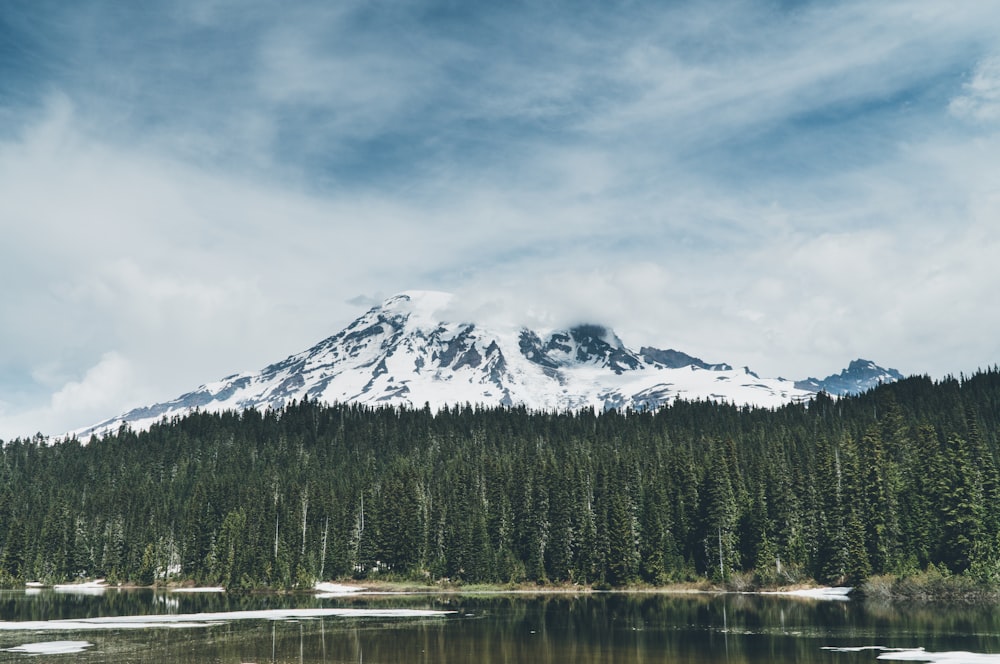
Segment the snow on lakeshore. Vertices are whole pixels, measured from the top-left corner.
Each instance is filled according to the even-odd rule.
[[[323,598],[327,598],[358,593],[366,590],[364,587],[340,584],[328,582],[317,582],[314,586],[314,591],[321,594],[316,597]]]
[[[60,589],[103,588],[107,588],[108,586],[105,579],[95,579],[95,580],[77,583],[65,584],[57,584],[52,587],[54,588]]]
[[[30,643],[10,648],[0,649],[7,652],[20,653],[35,655],[73,654],[82,652],[87,648],[94,645],[86,641],[51,641],[49,642],[42,642]]]
[[[109,587],[104,579],[98,579],[92,581],[68,584],[57,584],[53,586],[53,590],[58,593],[62,593],[86,595],[102,595]]]
[[[327,617],[392,618],[438,617],[456,613],[452,611],[409,609],[322,608],[318,609],[280,609],[188,614],[131,616],[114,616],[93,618],[38,621],[0,621],[0,631],[79,631],[141,629],[160,627],[177,628],[203,627],[241,620],[273,620],[317,619]]]
[[[215,587],[185,587],[171,588],[169,592],[176,593],[224,593],[226,589],[220,586]]]
[[[779,591],[765,591],[760,594],[788,596],[799,597],[813,599],[839,601],[849,601],[849,594],[853,589],[853,587],[818,587],[793,590]]]

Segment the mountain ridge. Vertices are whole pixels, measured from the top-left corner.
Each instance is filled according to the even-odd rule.
[[[452,295],[431,291],[409,291],[394,296],[355,319],[347,327],[306,350],[254,372],[237,373],[199,387],[172,400],[138,408],[69,434],[81,438],[116,430],[124,424],[141,430],[160,420],[199,410],[209,411],[280,408],[293,400],[307,398],[321,401],[438,408],[465,403],[498,406],[524,405],[537,410],[656,408],[679,398],[727,401],[769,408],[808,399],[821,390],[839,396],[903,377],[865,360],[857,360],[841,373],[822,380],[791,381],[781,378],[762,378],[746,367],[737,370],[727,363],[710,363],[677,350],[642,346],[638,352],[627,347],[612,329],[598,323],[583,323],[542,333],[524,326],[484,327],[473,321],[449,322],[440,318],[451,309]]]
[[[868,360],[859,358],[850,362],[849,366],[837,374],[833,374],[821,380],[812,377],[794,382],[797,388],[815,392],[825,392],[832,395],[841,396],[862,392],[883,383],[897,382],[905,377],[895,369],[885,369]]]

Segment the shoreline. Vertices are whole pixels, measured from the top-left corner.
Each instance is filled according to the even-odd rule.
[[[636,585],[606,588],[597,588],[587,585],[545,584],[524,583],[520,584],[478,584],[444,583],[424,584],[417,582],[380,580],[368,582],[348,579],[317,583],[311,588],[282,589],[278,588],[240,589],[231,591],[219,586],[197,586],[187,582],[147,585],[123,583],[119,584],[98,584],[91,582],[72,584],[45,584],[30,582],[22,586],[8,586],[1,590],[25,590],[36,591],[47,589],[59,592],[74,592],[150,590],[181,594],[311,595],[320,598],[342,598],[393,595],[507,595],[513,596],[614,594],[649,595],[755,595],[810,599],[846,598],[847,593],[832,587],[807,584],[771,587],[752,590],[738,590],[710,584],[684,583],[661,586]]]
[[[56,592],[93,594],[119,590],[150,590],[181,594],[218,593],[276,595],[311,595],[321,599],[385,595],[508,595],[512,596],[577,595],[604,593],[643,595],[755,595],[819,601],[865,601],[927,604],[996,602],[1000,595],[1000,587],[979,583],[960,575],[944,575],[924,572],[916,575],[871,577],[856,587],[832,586],[808,583],[781,586],[763,586],[751,589],[727,587],[707,582],[688,582],[661,586],[637,585],[606,587],[591,585],[538,583],[498,584],[467,584],[451,582],[426,582],[398,580],[368,580],[344,579],[320,582],[309,588],[257,588],[228,590],[219,586],[198,586],[189,580],[150,585],[101,583],[93,581],[71,584],[45,584],[34,581],[2,588],[36,593],[48,588]]]

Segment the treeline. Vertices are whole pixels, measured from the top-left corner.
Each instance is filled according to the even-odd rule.
[[[185,580],[234,588],[288,588],[336,577],[430,579],[500,583],[530,581],[620,585],[639,582],[655,584],[701,579],[779,583],[807,579],[849,584],[876,574],[936,569],[1000,584],[1000,482],[997,433],[1000,429],[1000,369],[954,379],[911,378],[852,398],[816,400],[771,411],[709,402],[679,402],[654,412],[554,413],[462,407],[441,411],[297,402],[279,411],[192,415],[155,425],[147,432],[122,431],[88,441],[11,440],[0,448],[0,584],[90,577],[143,584],[166,580]]]

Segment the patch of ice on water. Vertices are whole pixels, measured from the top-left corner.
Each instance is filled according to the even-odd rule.
[[[50,641],[48,642],[42,642],[30,643],[15,647],[3,649],[8,652],[21,653],[34,655],[47,654],[71,654],[83,652],[87,648],[94,645],[86,641]]]
[[[963,651],[935,652],[930,652],[921,647],[915,648],[892,648],[881,646],[863,646],[859,647],[824,647],[823,650],[834,652],[853,653],[871,650],[882,652],[875,658],[882,661],[898,661],[921,662],[932,664],[1000,664],[1000,653],[975,653]]]
[[[869,650],[891,652],[899,652],[915,650],[911,648],[893,648],[877,645],[870,645],[872,646],[844,647],[834,647],[830,646],[820,648],[825,651],[846,653],[853,652],[861,652]]]
[[[929,652],[920,647],[915,649],[892,652],[879,655],[877,659],[881,660],[923,662],[935,664],[1000,664],[1000,654],[976,653],[962,651],[942,652]]]
[[[172,628],[202,627],[242,620],[261,620],[316,619],[327,617],[388,618],[437,617],[456,613],[451,611],[404,609],[322,608],[318,609],[285,609],[185,614],[103,617],[94,618],[61,620],[0,622],[0,631],[82,631],[124,629],[142,629],[159,627]]]

